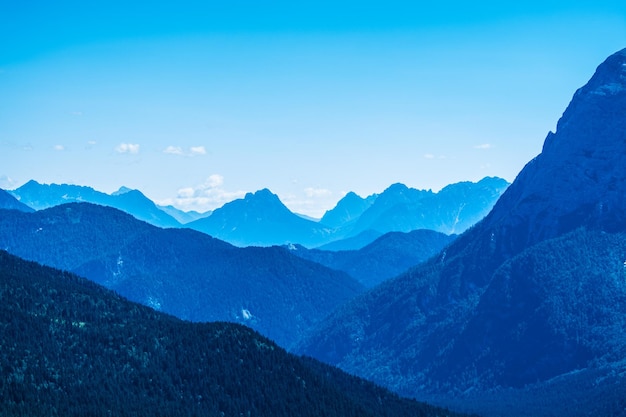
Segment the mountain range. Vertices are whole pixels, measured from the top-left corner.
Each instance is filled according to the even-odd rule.
[[[116,209],[85,203],[69,203],[30,213],[13,210],[0,210],[0,248],[26,259],[76,273],[116,291],[125,297],[186,320],[197,321],[227,321],[244,323],[274,340],[282,346],[289,347],[307,330],[337,307],[362,291],[364,287],[345,273],[302,259],[279,247],[262,248],[258,247],[239,248],[191,229],[164,229],[153,226]]]
[[[462,416],[435,407],[402,398],[372,384],[310,359],[296,357],[247,327],[229,323],[188,323],[126,300],[116,294],[78,276],[32,263],[0,251],[0,379],[0,414],[5,417],[74,416],[260,416],[362,416],[366,417],[439,416]]]
[[[541,154],[528,163],[485,218],[431,260],[375,288],[342,307],[321,324],[297,350],[415,398],[428,399],[457,409],[470,410],[489,416],[541,416],[626,415],[626,234],[626,53],[626,49],[608,57],[585,86],[577,90],[553,133],[548,134]]]
[[[465,182],[449,185],[437,193],[409,188],[401,184],[395,184],[380,194],[374,194],[364,199],[351,192],[340,200],[334,209],[329,210],[319,222],[291,212],[268,188],[247,194],[244,198],[235,200],[212,212],[184,212],[171,206],[158,206],[139,191],[122,187],[111,195],[97,191],[89,187],[63,184],[41,184],[33,180],[10,192],[22,203],[34,209],[39,210],[70,202],[87,202],[117,208],[153,225],[166,228],[186,227],[206,233],[237,246],[270,246],[291,243],[311,247],[358,249],[389,231],[409,231],[423,228],[439,231],[448,234],[459,233],[479,220],[485,215],[508,185],[507,181],[497,178],[485,178],[477,183]]]

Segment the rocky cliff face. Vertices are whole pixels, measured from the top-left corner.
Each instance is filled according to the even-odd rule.
[[[482,227],[499,228],[499,236],[493,236],[502,240],[503,250],[509,253],[516,253],[522,248],[569,231],[582,225],[609,231],[622,230],[626,225],[626,93],[626,48],[611,56],[601,65],[588,83],[577,91],[557,125],[556,133],[550,132],[545,141],[542,153],[528,164],[498,202]]]

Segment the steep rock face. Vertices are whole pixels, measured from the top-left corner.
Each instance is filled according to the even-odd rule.
[[[548,134],[541,154],[528,164],[498,202],[491,215],[487,218],[483,227],[498,227],[504,247],[513,253],[542,240],[560,235],[582,225],[609,231],[622,229],[626,224],[626,172],[624,168],[626,153],[626,50],[622,50],[608,58],[598,69],[589,82],[575,93],[572,101],[557,124],[557,132]]]
[[[625,366],[619,364],[626,350],[622,317],[626,315],[626,248],[623,244],[626,219],[626,50],[622,50],[602,63],[587,85],[577,91],[559,123],[556,133],[549,133],[542,153],[527,165],[484,220],[457,239],[435,259],[368,292],[331,316],[299,350],[410,395],[421,397],[437,394],[443,404],[451,404],[462,392],[483,393],[503,387],[516,390],[519,412],[533,400],[559,408],[564,398],[556,396],[554,386],[573,387],[569,398],[586,394],[575,384],[576,370],[587,368],[587,374],[619,375]],[[555,396],[548,398],[524,398],[523,386],[549,384]],[[576,410],[580,414],[597,412],[590,403],[587,410]],[[614,386],[624,388],[623,376]]]

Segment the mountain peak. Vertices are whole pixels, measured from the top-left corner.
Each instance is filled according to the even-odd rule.
[[[120,195],[125,194],[134,190],[125,186],[121,186],[118,190],[112,193],[111,195]]]
[[[626,155],[626,64],[626,48],[607,58],[597,69],[590,81],[576,92],[557,125],[557,133],[549,133],[544,144],[542,153],[526,165],[515,181],[503,195],[486,221],[491,225],[502,223],[510,231],[517,230],[518,240],[511,248],[515,252],[524,247],[569,231],[577,227],[584,226],[610,231],[625,229],[626,215],[623,209],[626,205],[626,173],[623,169],[623,162]]]

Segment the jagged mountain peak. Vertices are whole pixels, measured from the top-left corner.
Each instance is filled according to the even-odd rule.
[[[626,205],[626,172],[623,168],[626,155],[626,49],[611,56],[599,66],[590,81],[577,91],[558,123],[556,133],[548,133],[542,153],[526,165],[515,181],[503,195],[485,221],[488,226],[502,225],[505,234],[516,230],[517,241],[512,248],[514,253],[521,248],[569,231],[576,227],[584,226],[611,231],[624,229],[626,225],[626,214],[623,209]]]

